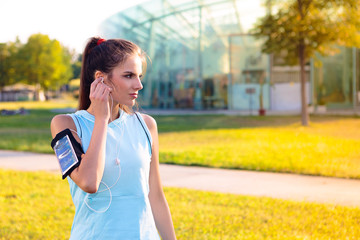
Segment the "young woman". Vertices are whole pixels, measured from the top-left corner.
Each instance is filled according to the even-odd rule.
[[[130,41],[119,39],[106,40],[99,38],[91,38],[88,42],[83,54],[80,89],[79,110],[72,114],[54,116],[51,125],[52,137],[68,128],[75,138],[82,146],[84,153],[81,157],[80,165],[70,173],[68,180],[73,201],[76,209],[70,239],[152,239],[160,239],[159,234],[163,240],[176,239],[169,208],[163,192],[159,174],[158,143],[157,125],[152,117],[132,111],[139,91],[143,88],[141,80],[146,68],[146,62],[145,55],[139,47]]]

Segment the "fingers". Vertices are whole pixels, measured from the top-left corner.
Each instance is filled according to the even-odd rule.
[[[109,86],[103,83],[103,78],[98,78],[94,80],[95,81],[91,84],[90,93],[90,99],[93,111],[95,118],[103,118],[108,121],[110,117],[110,110],[111,112],[109,101],[109,96],[112,90]]]
[[[103,78],[99,78],[95,80],[94,81],[91,85],[90,95],[90,99],[96,100],[94,99],[103,100],[108,100],[108,96],[109,94],[112,90],[110,87],[103,83]]]
[[[105,97],[106,99],[107,100],[110,93],[111,93],[111,89],[109,87],[105,87],[101,97],[104,99]]]
[[[103,81],[103,79],[101,76],[100,78],[96,78],[92,83],[90,87],[90,93],[94,92],[95,89],[99,82]]]

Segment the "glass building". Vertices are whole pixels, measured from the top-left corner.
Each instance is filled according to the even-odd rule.
[[[359,61],[360,53],[358,49],[352,48],[339,47],[339,53],[330,57],[325,57],[317,56],[319,64],[314,61],[312,63],[313,94],[314,105],[324,106],[328,109],[351,109],[358,110],[359,106],[360,92],[360,77],[359,72],[360,68]]]
[[[143,82],[144,88],[140,93],[140,105],[144,108],[183,109],[207,109],[256,110],[260,108],[277,111],[292,110],[300,110],[300,94],[299,67],[290,67],[274,57],[261,53],[261,41],[254,38],[249,32],[256,20],[267,13],[267,9],[262,0],[152,0],[122,11],[110,17],[102,24],[101,29],[103,36],[107,38],[123,38],[133,41],[146,51],[151,60]],[[318,57],[317,62],[313,61],[306,67],[308,103],[312,104],[343,108],[354,107],[358,105],[357,94],[359,87],[359,77],[355,70],[359,68],[357,61],[358,51],[344,48],[341,53],[333,57],[325,58]]]

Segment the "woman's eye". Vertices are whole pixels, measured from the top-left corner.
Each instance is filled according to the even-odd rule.
[[[131,78],[133,76],[130,74],[124,76],[127,78]]]

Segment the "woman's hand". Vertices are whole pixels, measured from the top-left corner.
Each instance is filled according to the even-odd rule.
[[[109,95],[110,94],[112,90],[110,87],[103,83],[103,78],[101,77],[96,79],[95,79],[91,85],[90,90],[90,95],[89,97],[91,101],[91,106],[92,106],[95,119],[103,119],[106,121],[108,121],[110,117]]]

